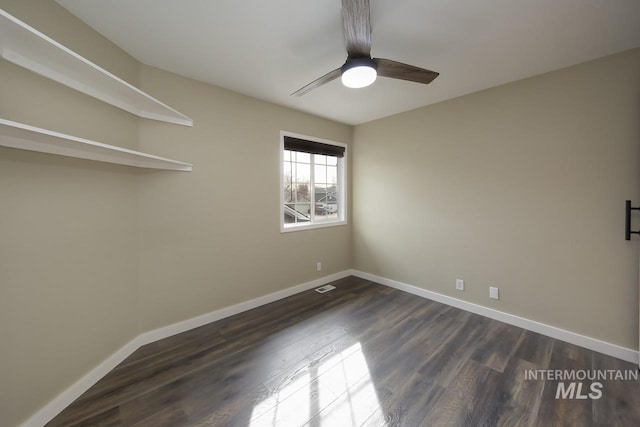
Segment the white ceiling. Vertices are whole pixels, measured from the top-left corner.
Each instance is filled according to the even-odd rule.
[[[372,86],[362,89],[347,89],[336,80],[299,98],[289,96],[292,92],[342,64],[346,58],[341,26],[341,0],[56,0],[61,5],[143,63],[261,99],[353,125],[361,123],[640,46],[640,0],[371,0],[372,56],[396,60],[440,72],[439,76],[430,86],[380,77]],[[604,83],[616,76],[603,76]]]

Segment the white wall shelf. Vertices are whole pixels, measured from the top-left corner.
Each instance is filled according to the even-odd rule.
[[[192,171],[191,164],[101,143],[36,127],[0,118],[0,146],[79,158],[143,168],[183,171]]]
[[[0,8],[0,56],[6,60],[36,73],[136,115],[140,117],[188,126],[194,125],[192,119],[170,107],[76,53],[4,11]]]

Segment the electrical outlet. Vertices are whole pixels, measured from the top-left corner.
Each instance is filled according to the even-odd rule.
[[[499,289],[496,287],[490,287],[489,290],[490,291],[489,294],[490,298],[494,299],[499,300]]]
[[[317,270],[319,273],[322,269],[322,264],[321,262],[317,262]]]
[[[462,279],[456,279],[456,289],[460,291],[464,291],[464,280]]]

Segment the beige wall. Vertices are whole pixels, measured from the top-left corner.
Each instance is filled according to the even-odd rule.
[[[279,132],[285,130],[346,143],[351,139],[351,127],[283,108],[149,67],[142,67],[141,80],[142,89],[169,101],[171,105],[193,118],[196,126],[189,128],[145,122],[141,124],[141,149],[195,163],[192,174],[147,172],[141,180],[140,195],[141,237],[141,329],[147,330],[162,326],[350,268],[351,264],[351,225],[280,234],[279,222]],[[316,261],[323,261],[323,272],[316,272]]]
[[[16,150],[0,147],[0,319],[0,426],[17,425],[140,333],[349,268],[351,264],[351,226],[283,234],[279,233],[279,131],[284,130],[350,143],[351,127],[286,109],[141,65],[53,2],[46,0],[0,1],[0,7],[143,89],[194,119],[193,128],[140,119],[0,59],[0,117],[116,145],[123,146],[194,163],[194,173],[151,171]],[[323,261],[323,272],[316,272],[315,261]]]
[[[637,348],[638,306],[638,243],[624,241],[624,199],[640,203],[640,50],[635,50],[509,84],[355,127],[354,138],[354,266],[358,269],[631,348]],[[498,301],[488,299],[488,286],[499,286],[502,298]],[[455,290],[455,278],[465,279],[467,290],[462,293]]]
[[[137,325],[137,271],[138,267],[137,212],[137,173],[133,168],[4,148],[0,148],[0,343],[0,426],[12,426],[26,418],[138,334]],[[128,114],[0,59],[0,117],[121,146],[136,147],[138,134],[138,120]],[[137,76],[137,63],[54,3],[47,1],[1,1],[0,7],[39,29],[44,26],[50,35],[77,50],[92,45],[93,60],[108,68],[113,64],[128,77]]]

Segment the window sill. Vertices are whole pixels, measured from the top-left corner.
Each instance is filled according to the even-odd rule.
[[[293,225],[285,226],[281,225],[281,233],[286,233],[300,231],[331,227],[347,225],[346,219],[341,221],[336,221],[320,223],[299,225]]]

